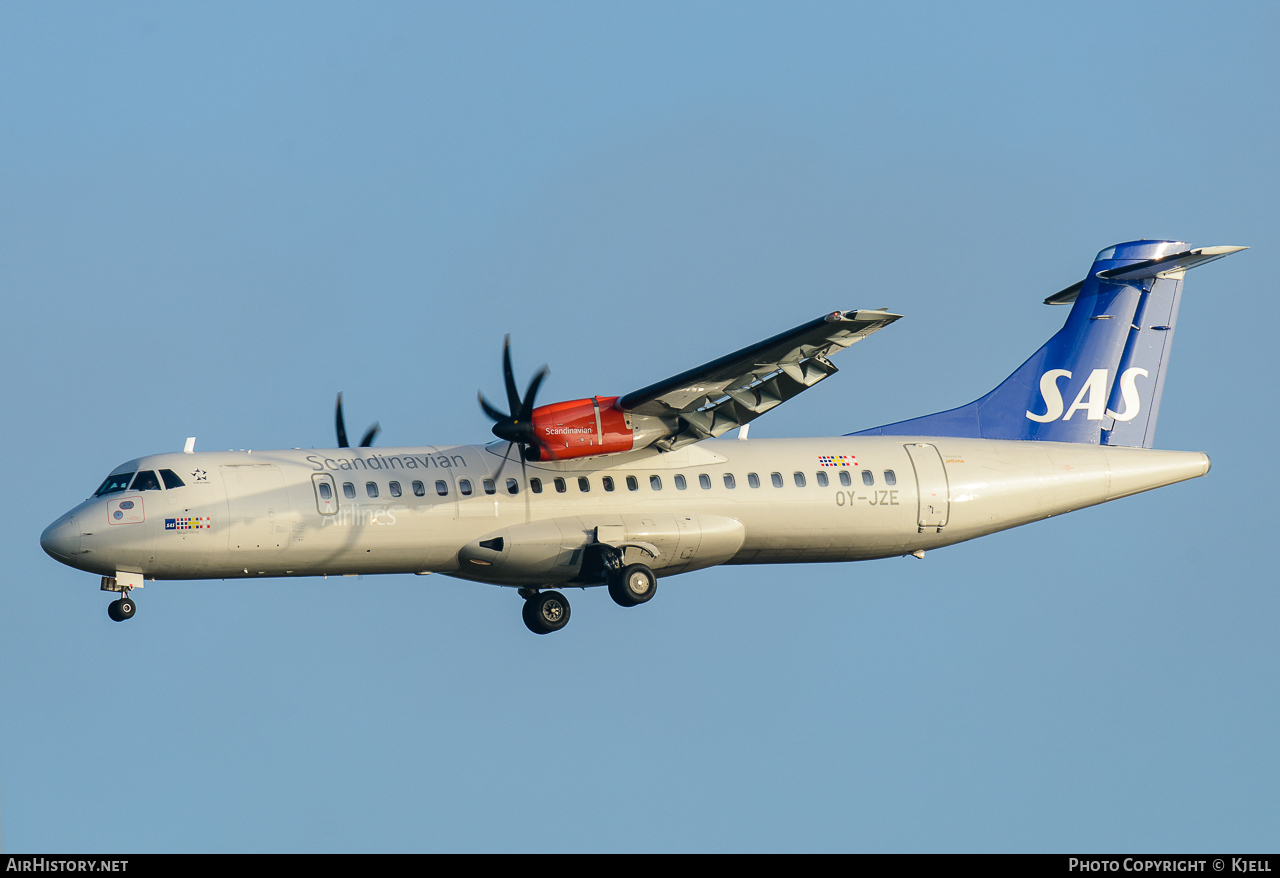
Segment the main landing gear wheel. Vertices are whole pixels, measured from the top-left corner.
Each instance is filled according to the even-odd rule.
[[[526,599],[522,611],[522,617],[529,630],[536,634],[549,634],[566,626],[570,617],[570,605],[564,595],[554,591],[536,593]]]
[[[111,619],[118,622],[127,620],[133,617],[136,611],[136,604],[128,597],[124,597],[111,602],[108,606],[108,614]]]
[[[657,586],[656,577],[652,570],[644,564],[632,564],[618,571],[609,579],[608,589],[611,597],[619,606],[630,607],[647,602],[655,595]]]

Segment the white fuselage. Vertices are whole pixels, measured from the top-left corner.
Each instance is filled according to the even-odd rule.
[[[63,563],[107,576],[126,572],[152,579],[179,579],[437,572],[504,585],[598,584],[582,580],[583,550],[596,541],[621,546],[630,564],[642,559],[661,577],[717,564],[866,560],[932,549],[1205,474],[1210,466],[1205,454],[1063,443],[949,438],[847,437],[802,439],[710,440],[671,453],[649,451],[554,463],[520,463],[515,451],[503,467],[505,445],[155,454],[129,462],[114,472],[171,471],[180,475],[183,487],[120,491],[88,499],[47,528],[41,543]]]

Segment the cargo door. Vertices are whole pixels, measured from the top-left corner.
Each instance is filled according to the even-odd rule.
[[[936,446],[929,444],[909,444],[905,446],[910,457],[916,478],[918,502],[918,524],[919,532],[934,528],[938,533],[946,526],[949,515],[949,488],[943,459]]]
[[[282,473],[276,465],[237,465],[220,467],[228,498],[228,548],[234,552],[253,552],[276,551],[285,548],[288,543],[292,526],[292,517],[287,490]]]

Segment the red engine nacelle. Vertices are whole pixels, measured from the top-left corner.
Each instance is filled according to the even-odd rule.
[[[535,408],[532,415],[533,432],[541,460],[561,460],[628,451],[632,449],[634,438],[623,413],[614,406],[618,397],[593,397],[572,401],[555,403]]]

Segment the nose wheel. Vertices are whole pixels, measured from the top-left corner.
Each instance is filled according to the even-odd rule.
[[[126,596],[111,602],[108,606],[108,615],[114,621],[121,622],[129,619],[133,617],[136,611],[136,604],[131,598]]]
[[[545,592],[533,592],[526,594],[522,614],[525,625],[535,634],[549,634],[566,626],[570,617],[570,606],[566,596],[553,590]],[[521,589],[523,595],[527,590]]]

